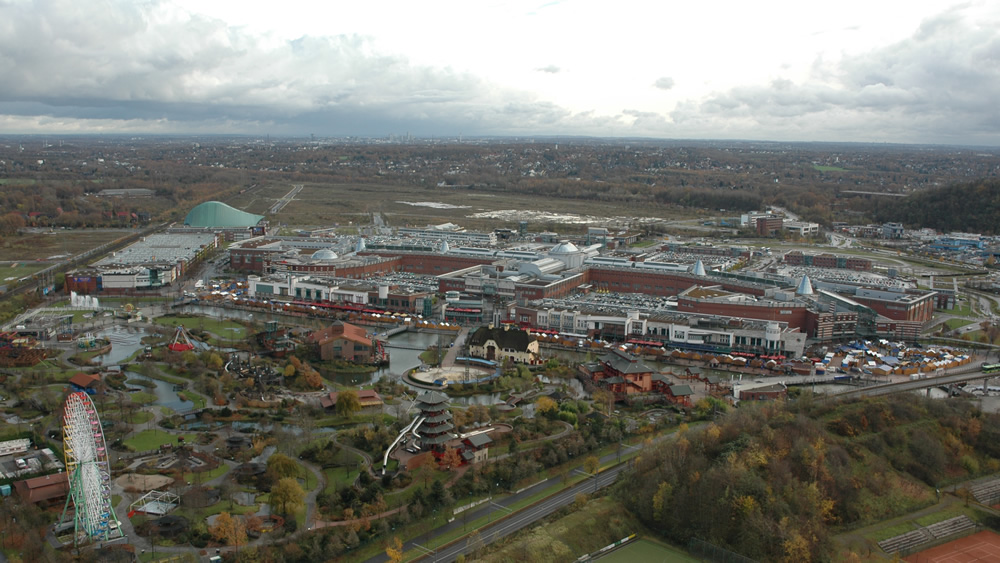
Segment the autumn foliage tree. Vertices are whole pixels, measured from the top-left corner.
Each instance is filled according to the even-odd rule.
[[[463,460],[459,449],[453,447],[447,449],[442,455],[440,461],[441,466],[448,469],[452,469],[461,466]]]
[[[555,416],[558,412],[558,405],[555,400],[542,394],[535,402],[535,409],[537,414],[548,416]]]
[[[214,524],[210,527],[209,532],[215,539],[228,545],[234,545],[238,546],[246,543],[247,539],[245,524],[239,516],[234,517],[228,512],[222,512],[216,518]]]
[[[398,536],[394,536],[389,542],[386,548],[386,555],[392,563],[398,563],[404,560],[404,552],[402,542]]]
[[[830,529],[839,523],[858,527],[908,513],[935,502],[935,486],[943,479],[971,479],[1000,465],[995,460],[1000,451],[1000,416],[979,411],[973,403],[941,401],[902,394],[850,402],[798,400],[793,403],[749,405],[719,415],[714,422],[695,429],[680,430],[671,441],[645,447],[616,491],[625,506],[648,525],[675,541],[687,542],[692,536],[760,561],[818,561],[835,559]]]

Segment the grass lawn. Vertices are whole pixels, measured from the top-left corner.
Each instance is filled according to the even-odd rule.
[[[691,556],[679,549],[648,539],[637,539],[605,556],[598,558],[598,560],[607,563],[631,563],[637,561],[697,562],[701,560]]]
[[[866,536],[870,539],[876,542],[904,534],[914,530],[915,528],[913,524],[907,521],[896,525],[876,530]]]
[[[954,507],[942,511],[931,513],[916,519],[912,521],[921,526],[927,526],[952,518],[964,515],[970,516],[975,521],[975,510],[964,510],[958,507]]]
[[[149,405],[157,401],[157,397],[155,394],[143,391],[136,391],[138,392],[129,393],[128,395],[134,403],[145,405]]]
[[[957,316],[969,316],[971,313],[971,306],[967,300],[960,300],[956,303],[956,307],[950,311],[951,314]]]
[[[360,470],[348,467],[344,468],[325,468],[323,472],[326,478],[326,485],[323,492],[330,493],[344,488],[353,484],[360,474]]]
[[[244,340],[247,336],[247,331],[244,326],[236,322],[197,316],[186,316],[182,317],[159,317],[154,319],[153,323],[171,327],[183,324],[187,330],[197,329],[206,331],[214,335],[219,342],[223,344]]]
[[[162,371],[168,373],[161,373],[161,371],[151,370],[145,375],[153,379],[158,379],[173,384],[179,384],[183,385],[189,383],[191,379],[187,379],[182,376],[178,375],[176,371],[172,366],[163,364],[156,364]]]
[[[952,330],[972,324],[976,321],[966,319],[952,318],[946,321],[945,324],[948,329]]]
[[[229,466],[223,463],[216,468],[206,472],[195,473],[191,472],[183,474],[185,482],[194,483],[205,483],[211,480],[226,474],[229,470]]]
[[[151,420],[154,416],[152,412],[146,411],[145,410],[136,412],[134,416],[130,420],[130,424],[140,425],[145,423]]]
[[[193,391],[182,391],[177,393],[182,400],[192,401],[194,404],[193,409],[202,409],[206,407],[207,398]]]
[[[841,167],[821,165],[817,165],[813,165],[814,170],[822,172],[844,172],[848,170]]]
[[[250,514],[259,511],[259,505],[242,506],[234,502],[232,504],[227,500],[222,500],[211,506],[201,509],[180,508],[174,511],[174,514],[186,517],[192,522],[202,520],[210,516],[224,512],[228,512],[231,514]]]
[[[633,243],[629,246],[636,248],[642,248],[649,247],[655,245],[659,241],[653,240],[644,240]]]
[[[158,449],[161,445],[168,444],[176,444],[178,435],[172,434],[162,430],[154,429],[150,429],[139,432],[123,442],[136,451],[145,451]],[[197,437],[193,434],[184,434],[185,442],[189,443]]]
[[[6,265],[0,266],[0,284],[7,284],[15,281],[23,277],[29,276],[49,265],[45,263],[31,262],[20,263],[16,266],[10,266]]]

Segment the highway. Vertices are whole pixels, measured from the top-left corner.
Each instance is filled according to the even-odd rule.
[[[567,489],[545,499],[536,504],[515,512],[506,519],[491,523],[479,528],[480,537],[484,546],[515,532],[551,514],[559,509],[572,503],[578,493],[588,494],[595,491],[595,478],[588,478]],[[469,510],[467,516],[459,515],[452,521],[403,544],[404,551],[417,550],[428,551],[421,545],[433,538],[463,528],[463,521],[474,521],[491,513],[498,519],[502,518],[510,512],[508,507],[549,487],[563,483],[561,477],[552,477],[494,503],[485,503],[479,508]],[[454,543],[437,551],[429,552],[420,559],[425,561],[440,562],[451,562],[467,550],[467,540],[463,538]],[[620,473],[627,468],[627,463],[622,463],[599,473],[596,479],[596,488],[601,489],[614,483]],[[389,559],[382,553],[367,560],[368,563],[384,563]],[[601,463],[608,463],[616,458],[618,454],[609,454],[601,458]],[[623,455],[641,446],[624,446],[621,451]],[[673,434],[669,433],[653,441],[658,442]]]
[[[1000,374],[983,374],[979,363],[969,365],[967,371],[922,379],[864,387],[830,395],[830,399],[853,399],[867,396],[871,397],[911,391],[991,378],[1000,376]]]
[[[587,494],[595,491],[594,478],[589,478],[562,492],[556,494],[537,504],[515,513],[507,519],[489,525],[480,529],[480,535],[483,545],[488,545],[493,542],[519,530],[574,502],[576,494]],[[437,552],[425,556],[423,560],[435,562],[450,563],[467,550],[467,541],[463,539]],[[621,464],[605,471],[596,477],[596,489],[602,488],[614,483],[620,472],[627,468],[627,464]]]
[[[304,188],[304,184],[293,184],[292,189],[284,196],[277,201],[272,207],[269,214],[276,214],[284,208],[287,204],[291,202],[300,191]]]

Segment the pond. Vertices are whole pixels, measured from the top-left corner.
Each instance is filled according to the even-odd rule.
[[[382,367],[371,373],[345,373],[336,375],[333,379],[337,383],[345,385],[366,385],[385,377],[397,381],[402,381],[404,373],[421,365],[420,354],[429,347],[440,343],[446,347],[454,340],[453,334],[440,335],[432,333],[409,331],[390,336],[388,350],[390,357],[389,365]],[[410,386],[413,390],[418,388]]]
[[[144,328],[131,325],[114,325],[96,332],[95,336],[106,339],[111,342],[112,348],[108,353],[93,357],[93,362],[104,366],[121,364],[127,360],[144,347],[141,339],[148,334]]]
[[[148,387],[144,386],[142,390],[154,394],[158,399],[152,404],[157,407],[162,406],[169,408],[179,413],[190,410],[195,407],[193,402],[180,399],[172,384],[156,379],[152,379],[134,372],[126,371],[127,380],[132,379],[142,380],[150,382],[153,385]]]

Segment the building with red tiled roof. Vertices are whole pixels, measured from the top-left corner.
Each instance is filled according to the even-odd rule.
[[[362,327],[341,322],[337,322],[328,327],[309,334],[307,341],[317,346],[322,360],[327,361],[334,359],[345,359],[353,362],[364,363],[371,363],[375,361],[375,354],[376,348],[373,344],[373,340]]]
[[[616,348],[601,358],[599,363],[589,368],[591,377],[596,384],[613,392],[617,399],[621,400],[627,395],[639,393],[646,393],[654,391],[654,370],[642,362],[639,358]]]
[[[70,378],[69,383],[76,391],[82,391],[91,394],[95,393],[99,388],[101,384],[101,378],[99,373],[89,374],[79,372]]]

